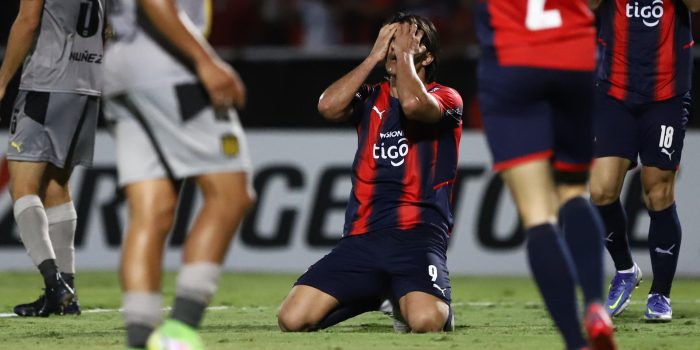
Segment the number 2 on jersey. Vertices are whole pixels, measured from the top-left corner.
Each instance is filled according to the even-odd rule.
[[[525,25],[527,29],[533,31],[557,28],[562,26],[562,19],[560,11],[555,9],[545,10],[544,8],[547,0],[527,0],[527,9]]]

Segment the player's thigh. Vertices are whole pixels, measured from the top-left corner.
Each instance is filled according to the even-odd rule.
[[[542,70],[512,67],[502,67],[488,59],[482,59],[479,68],[479,100],[484,128],[494,164],[494,169],[500,171],[532,160],[549,158],[552,153],[552,132],[551,111],[546,99],[546,88]]]
[[[27,195],[40,195],[43,189],[42,182],[47,164],[46,162],[18,161],[10,160],[8,163],[8,171],[10,179],[10,192],[13,199],[16,200]]]
[[[639,123],[635,115],[636,111],[633,106],[627,104],[608,95],[602,91],[596,90],[594,94],[593,123],[594,129],[594,158],[614,157],[628,159],[632,164],[636,164],[638,155],[640,149],[639,136]]]
[[[514,201],[519,212],[524,228],[528,228],[547,223],[552,223],[556,221],[558,204],[555,191],[556,189],[549,159],[542,159],[521,164],[501,172],[502,178],[510,190]]]
[[[552,72],[552,83],[555,87],[550,95],[550,102],[552,110],[554,135],[554,150],[553,167],[555,171],[555,183],[566,185],[578,185],[587,183],[589,171],[593,157],[593,103],[594,81],[592,72],[564,71]]]
[[[419,292],[434,296],[449,305],[451,301],[451,285],[446,255],[448,240],[447,235],[427,226],[419,226],[413,229],[403,230],[394,229],[382,233],[386,235],[387,242],[382,250],[384,257],[382,268],[390,275],[391,292],[393,300],[400,300],[405,296],[413,292]]]
[[[279,317],[280,327],[284,330],[307,330],[316,324],[334,308],[341,304],[350,304],[355,301],[373,298],[379,299],[386,288],[385,278],[377,267],[376,257],[370,253],[373,247],[368,247],[368,234],[343,238],[331,252],[315,263],[297,280],[293,289],[283,303]]]
[[[592,202],[596,205],[606,205],[618,200],[620,195],[626,174],[632,165],[631,160],[621,157],[609,156],[595,159],[591,171],[590,189]]]
[[[378,266],[377,256],[371,252],[376,248],[371,246],[372,237],[368,237],[374,233],[345,237],[340,240],[334,249],[318,261],[309,267],[307,271],[296,281],[295,286],[304,285],[316,288],[334,297],[341,303],[345,303],[380,296],[385,289],[386,281]]]
[[[658,168],[664,170],[677,170],[681,160],[687,123],[690,113],[691,103],[689,93],[668,100],[651,103],[641,112],[640,121],[640,134],[641,144],[640,157],[643,165]]]
[[[126,185],[124,189],[127,199],[129,210],[130,226],[132,230],[151,232],[155,234],[163,235],[168,233],[173,223],[177,201],[177,190],[173,182],[165,178],[161,178],[134,182]]]
[[[227,172],[207,173],[195,177],[195,180],[201,191],[204,197],[205,204],[211,203],[212,204],[221,205],[223,210],[228,211],[232,210],[238,213],[246,211],[253,203],[255,195],[250,182],[250,173],[243,171],[237,172]]]
[[[48,208],[66,203],[72,200],[69,187],[69,181],[73,171],[73,167],[59,168],[51,164],[48,164],[45,174],[46,190],[45,189],[44,204],[46,208]]]

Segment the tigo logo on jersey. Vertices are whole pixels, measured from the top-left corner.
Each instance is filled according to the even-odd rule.
[[[634,2],[634,5],[627,3],[626,8],[626,14],[628,18],[641,18],[645,26],[650,27],[654,27],[658,25],[664,13],[663,0],[654,0],[651,5],[647,6],[639,6],[639,2]]]
[[[389,159],[392,166],[396,167],[401,166],[404,162],[404,157],[408,154],[409,148],[407,143],[407,139],[404,135],[403,131],[390,131],[385,133],[380,133],[380,139],[384,140],[387,139],[393,139],[398,137],[402,137],[398,140],[397,144],[386,147],[385,142],[381,142],[379,146],[376,144],[373,145],[373,159]]]

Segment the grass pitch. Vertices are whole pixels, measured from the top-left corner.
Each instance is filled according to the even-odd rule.
[[[223,276],[219,291],[206,317],[201,331],[208,349],[325,349],[330,350],[375,349],[563,349],[563,344],[549,319],[532,282],[526,278],[496,278],[452,277],[452,283],[457,329],[453,334],[392,334],[391,320],[379,313],[369,313],[322,332],[298,334],[283,334],[278,330],[275,315],[279,306],[297,275],[228,273]],[[0,349],[125,349],[121,315],[117,310],[121,299],[116,272],[94,272],[78,274],[77,286],[84,313],[80,317],[54,316],[47,319],[8,317],[0,317]],[[621,349],[700,349],[700,280],[679,279],[673,287],[674,322],[667,324],[646,324],[642,319],[649,282],[643,284],[633,295],[633,303],[623,315],[615,319],[617,339]],[[40,276],[35,273],[0,273],[0,313],[10,313],[14,304],[33,300],[40,292]],[[173,274],[168,274],[164,283],[167,304],[173,296]]]

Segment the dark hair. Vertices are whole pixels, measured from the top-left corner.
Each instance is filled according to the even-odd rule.
[[[426,73],[426,82],[433,82],[435,79],[435,74],[438,64],[438,58],[440,50],[439,38],[438,33],[433,23],[427,18],[417,15],[409,14],[402,12],[398,12],[385,22],[385,24],[398,23],[405,23],[416,24],[419,30],[424,33],[420,43],[425,46],[428,52],[432,53],[433,59],[431,64],[425,67]]]

